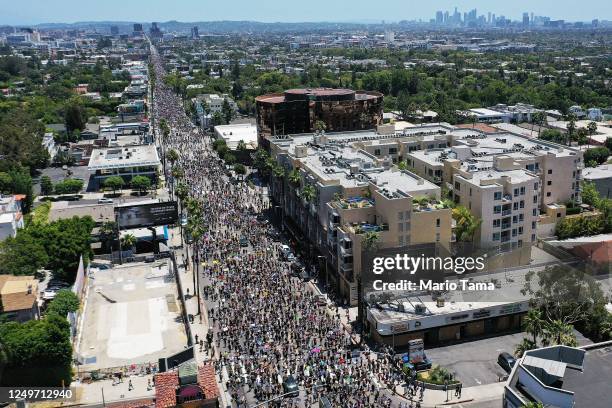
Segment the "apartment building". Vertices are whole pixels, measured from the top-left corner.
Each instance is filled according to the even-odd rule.
[[[275,177],[271,185],[271,195],[287,226],[297,235],[304,234],[304,243],[309,242],[309,257],[317,256],[326,263],[325,280],[337,288],[340,294],[352,305],[358,304],[358,291],[357,282],[362,270],[362,254],[365,248],[366,237],[375,233],[378,248],[400,248],[415,244],[436,242],[448,248],[451,240],[451,210],[440,203],[440,187],[411,172],[398,170],[390,158],[379,159],[360,148],[354,141],[359,138],[376,136],[375,131],[341,133],[330,135],[297,135],[287,138],[270,140],[271,154],[287,172],[298,171],[299,181],[292,177]]]
[[[455,201],[469,208],[476,217],[483,219],[480,241],[483,246],[489,247],[506,242],[516,245],[533,241],[535,231],[532,227],[541,215],[554,222],[565,215],[565,203],[572,201],[580,204],[583,161],[581,150],[505,132],[487,135],[471,129],[471,134],[463,135],[454,131],[448,134],[449,147],[409,152],[406,158],[407,165],[420,175],[451,190]],[[488,230],[491,203],[497,212],[497,201],[501,201],[501,214],[512,213],[511,239],[507,240],[506,234],[500,236]],[[514,230],[514,224],[524,222],[523,228]],[[494,221],[497,229],[499,223],[506,225],[503,217],[500,222]],[[481,195],[485,190],[496,194],[490,198],[488,193]],[[515,196],[518,188],[519,195]]]
[[[197,96],[196,99],[201,102],[205,104],[210,114],[213,114],[218,112],[222,112],[223,105],[226,99],[233,111],[237,111],[238,107],[235,101],[227,94],[217,95],[219,94],[203,94]]]
[[[453,175],[453,197],[455,202],[467,208],[482,221],[474,237],[474,241],[482,248],[501,247],[508,249],[521,247],[526,243],[536,242],[536,230],[539,213],[539,190],[540,180],[537,174],[518,168],[517,164],[510,158],[505,156],[497,156],[494,160],[492,167],[488,169],[471,171],[465,166],[456,169]]]

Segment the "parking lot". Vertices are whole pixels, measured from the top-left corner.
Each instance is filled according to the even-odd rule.
[[[454,374],[456,378],[462,382],[464,387],[475,386],[497,382],[499,377],[508,375],[498,364],[497,359],[499,354],[504,351],[513,354],[516,346],[525,337],[530,337],[525,333],[511,334],[442,347],[426,349],[427,356],[432,362],[446,368]],[[591,342],[576,331],[579,346]]]

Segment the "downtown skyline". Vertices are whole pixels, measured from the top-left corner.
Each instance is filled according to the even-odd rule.
[[[372,3],[366,0],[327,2],[312,0],[307,5],[295,3],[288,9],[287,2],[272,0],[255,4],[243,0],[233,1],[235,7],[218,7],[219,3],[210,1],[184,0],[178,1],[170,7],[162,0],[137,1],[125,3],[114,0],[91,4],[84,8],[83,3],[73,0],[60,0],[49,5],[38,0],[25,0],[2,5],[0,24],[9,25],[32,25],[50,23],[68,23],[96,21],[120,22],[169,21],[191,22],[228,20],[233,21],[283,22],[291,23],[300,22],[379,23],[383,20],[390,23],[401,21],[421,21],[426,23],[435,18],[436,12],[442,10],[452,12],[456,6],[461,14],[477,8],[479,14],[491,13],[515,21],[521,20],[523,13],[549,17],[553,20],[584,21],[612,19],[612,8],[607,2],[596,0],[578,4],[574,2],[545,0],[536,3],[520,0],[507,4],[492,4],[479,0],[464,1],[460,3],[443,0],[430,4],[392,0],[385,1],[382,7],[372,10]]]

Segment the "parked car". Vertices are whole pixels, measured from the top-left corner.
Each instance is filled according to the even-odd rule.
[[[293,261],[295,258],[295,256],[288,245],[282,245],[281,248],[281,253],[283,257],[286,261]]]
[[[503,352],[499,354],[498,359],[498,363],[505,371],[509,373],[516,362],[516,359],[510,354],[506,352]]]
[[[180,225],[184,227],[187,225],[188,221],[187,217],[186,215],[183,215],[181,216]]]
[[[240,239],[240,246],[242,247],[246,247],[250,244],[249,243],[246,237],[242,236]]]
[[[294,398],[299,396],[299,388],[296,381],[293,376],[291,376],[291,375],[287,377],[283,383],[283,389],[285,395],[286,393],[286,396]]]
[[[99,198],[98,200],[98,204],[104,204],[113,203],[113,199],[109,198]]]

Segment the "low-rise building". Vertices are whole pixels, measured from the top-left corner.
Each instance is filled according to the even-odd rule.
[[[120,176],[128,182],[135,176],[139,175],[150,177],[154,185],[157,181],[157,175],[161,167],[161,163],[155,145],[134,145],[132,146],[104,148],[94,149],[89,160],[88,170],[95,172],[92,176],[96,187],[100,187],[103,183],[105,179],[111,176]]]
[[[610,367],[612,367],[612,354],[608,349],[610,344],[602,344],[575,348],[562,345],[541,348],[525,352],[524,356],[516,362],[504,387],[504,399],[503,406],[509,408],[520,408],[531,402],[540,403],[544,406],[564,408],[584,407],[595,408],[610,407]]]
[[[583,170],[583,177],[585,182],[589,182],[594,184],[601,197],[606,198],[612,198],[612,165],[605,164],[597,167],[588,167]]]
[[[22,276],[0,275],[0,296],[1,314],[5,319],[14,321],[23,322],[30,320],[39,318],[38,281],[34,276]]]
[[[258,141],[257,134],[257,128],[254,124],[246,123],[244,124],[218,125],[214,127],[214,134],[217,139],[223,139],[230,150],[236,150],[241,141],[245,144],[245,148],[252,150],[256,150]]]
[[[1,241],[9,237],[15,237],[18,229],[24,228],[24,221],[22,213],[21,202],[25,197],[24,195],[16,195],[4,196],[0,195],[0,241]]]

